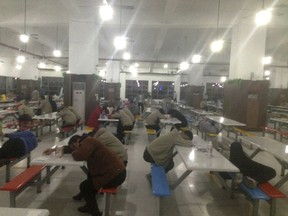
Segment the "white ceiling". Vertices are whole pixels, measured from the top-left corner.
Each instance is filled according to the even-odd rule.
[[[63,65],[68,65],[69,35],[69,19],[74,18],[94,21],[100,25],[99,38],[99,51],[100,65],[108,59],[121,59],[122,52],[115,53],[113,45],[113,38],[120,33],[120,13],[121,15],[121,30],[129,38],[128,49],[133,52],[132,59],[139,62],[142,72],[156,72],[162,70],[163,63],[170,63],[171,68],[167,69],[167,73],[177,70],[178,64],[181,60],[187,59],[195,53],[201,53],[204,57],[204,62],[208,67],[217,64],[220,72],[228,73],[229,67],[231,39],[231,28],[240,21],[253,22],[254,15],[262,6],[263,0],[221,0],[220,5],[218,34],[223,36],[225,40],[225,48],[221,53],[212,55],[209,48],[211,41],[216,37],[218,0],[121,0],[107,1],[114,6],[115,12],[113,21],[103,23],[99,22],[98,9],[102,1],[98,0],[26,0],[26,31],[34,37],[26,48],[27,52],[46,57]],[[24,0],[0,0],[0,25],[1,29],[0,36],[0,59],[6,57],[14,58],[16,54],[14,49],[25,49],[19,42],[18,35],[24,31]],[[272,54],[274,58],[278,58],[287,63],[288,57],[288,0],[265,0],[265,6],[272,6],[274,16],[272,22],[269,26],[266,50],[266,54]],[[58,29],[58,43],[65,56],[61,59],[54,59],[51,54],[57,43],[57,27]]]

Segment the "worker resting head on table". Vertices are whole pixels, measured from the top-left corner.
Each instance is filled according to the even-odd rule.
[[[192,132],[188,130],[186,131],[179,131],[175,128],[174,130],[153,140],[146,148],[143,155],[143,159],[147,162],[152,163],[154,163],[165,168],[166,173],[174,167],[173,154],[175,145],[186,146],[192,146],[192,142],[193,136]]]

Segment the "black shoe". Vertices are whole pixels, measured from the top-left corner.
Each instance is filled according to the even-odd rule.
[[[83,196],[82,197],[81,193],[78,194],[73,196],[72,199],[76,201],[78,201],[82,200]]]
[[[86,205],[83,206],[78,208],[78,211],[84,213],[88,213],[92,215],[93,216],[102,216],[103,213],[99,211],[96,211]]]

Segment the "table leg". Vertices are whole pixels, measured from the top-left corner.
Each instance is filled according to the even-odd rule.
[[[188,176],[192,171],[193,170],[186,170],[174,183],[170,185],[170,189],[173,190]]]
[[[288,174],[285,175],[285,176],[278,181],[275,185],[276,188],[280,188],[288,179]]]

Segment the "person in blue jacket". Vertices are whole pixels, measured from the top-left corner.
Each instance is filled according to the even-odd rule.
[[[5,135],[10,138],[5,142],[3,144],[1,148],[0,149],[0,160],[3,159],[8,159],[21,157],[27,154],[37,147],[38,145],[37,140],[35,136],[32,132],[28,131],[24,131],[20,132],[16,132],[8,135]]]

